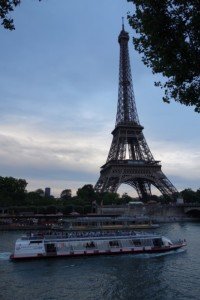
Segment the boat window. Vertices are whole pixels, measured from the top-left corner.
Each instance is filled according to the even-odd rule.
[[[137,239],[135,239],[134,241],[133,239],[133,244],[136,246],[141,246],[141,240]]]
[[[156,239],[153,239],[153,245],[156,247],[161,247],[163,244],[162,239],[160,238]]]
[[[94,242],[93,241],[91,242],[87,242],[86,244],[86,248],[94,248],[95,246]]]
[[[142,239],[141,242],[143,246],[151,246],[152,244],[152,240],[150,239]]]
[[[36,244],[41,243],[44,241],[40,240],[36,240],[34,241],[30,241],[30,244],[38,243]]]
[[[47,253],[52,253],[50,252],[55,253],[56,252],[56,248],[55,244],[46,244],[46,249]]]
[[[112,247],[119,247],[119,242],[117,241],[109,241],[109,245]]]

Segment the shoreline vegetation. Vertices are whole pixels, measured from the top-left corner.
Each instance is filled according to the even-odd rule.
[[[59,197],[54,197],[50,192],[50,188],[43,189],[39,188],[34,191],[26,191],[27,183],[25,179],[18,179],[11,177],[4,177],[0,176],[0,214],[4,213],[15,214],[25,213],[42,214],[53,214],[62,213],[65,215],[75,212],[82,215],[85,215],[89,213],[94,213],[97,206],[108,205],[125,205],[131,202],[141,201],[141,199],[131,197],[126,193],[120,196],[119,194],[106,192],[100,193],[95,192],[93,185],[87,184],[77,190],[75,196],[72,196],[71,189],[66,189],[61,192]],[[179,195],[175,195],[174,199],[166,195],[159,195],[161,196],[154,195],[142,200],[144,204],[156,203],[162,205],[175,204],[178,197],[181,196],[185,204],[191,203],[196,204],[200,204],[200,188],[195,191],[189,188],[180,191]]]
[[[64,218],[69,218],[98,216],[130,216],[136,224],[141,223],[150,222],[154,223],[194,221],[199,220],[200,216],[200,188],[195,191],[189,188],[182,191],[176,196],[182,196],[184,203],[181,204],[176,202],[176,198],[172,199],[167,195],[163,195],[159,196],[153,195],[148,198],[143,200],[131,197],[126,193],[121,196],[116,193],[99,193],[95,192],[94,187],[90,184],[85,185],[77,190],[76,195],[73,197],[70,189],[66,189],[61,192],[60,197],[55,197],[51,195],[49,187],[44,190],[40,188],[34,191],[27,192],[26,188],[27,184],[26,180],[0,176],[0,230],[13,230],[20,229],[24,230],[41,229],[48,229],[57,224],[59,219]],[[192,214],[188,213],[185,209],[185,206],[191,206]]]

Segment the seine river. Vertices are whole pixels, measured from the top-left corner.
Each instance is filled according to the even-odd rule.
[[[14,240],[22,234],[19,232],[0,232],[0,299],[5,300],[28,300],[52,300],[56,299],[79,300],[97,300],[110,299],[135,300],[140,299],[144,300],[148,299],[163,300],[173,299],[177,300],[192,299],[200,300],[200,223],[175,223],[171,224],[164,224],[155,231],[174,239],[186,239],[188,243],[187,250],[169,254],[159,255],[141,255],[137,256],[129,255],[124,255],[109,257],[66,258],[35,261],[13,262],[9,261],[9,256],[14,246]]]

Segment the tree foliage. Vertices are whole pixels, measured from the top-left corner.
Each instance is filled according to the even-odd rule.
[[[64,200],[67,200],[71,198],[72,196],[72,194],[71,189],[66,189],[62,191],[60,195],[60,198]]]
[[[35,190],[35,193],[42,197],[46,194],[45,193],[43,189],[39,188],[40,189]]]
[[[1,26],[2,25],[3,25],[5,29],[13,30],[15,29],[13,19],[9,17],[10,12],[12,12],[15,8],[17,6],[20,4],[21,0],[0,0],[0,17],[2,20]]]
[[[54,197],[53,196],[47,197],[45,197],[44,192],[42,193],[43,190],[41,189],[37,189],[39,190],[33,191],[26,193],[25,197],[26,205],[28,206],[33,205],[37,207],[38,206],[45,206],[52,205],[56,204],[56,201]]]
[[[154,73],[161,73],[166,81],[165,83],[158,82],[154,84],[164,89],[164,95],[163,100],[169,103],[171,98],[180,103],[189,106],[194,106],[196,112],[200,112],[200,25],[200,0],[161,0],[157,1],[151,0],[126,0],[135,4],[135,10],[133,14],[129,13],[128,17],[129,23],[136,32],[136,36],[133,40],[135,48],[142,56],[143,63],[151,68]]]
[[[119,194],[115,193],[105,192],[102,194],[102,204],[105,205],[118,204],[122,204],[121,200],[120,202],[120,198]]]
[[[89,201],[91,202],[96,200],[95,192],[93,186],[91,184],[87,184],[85,185],[81,188],[78,189],[77,194],[78,197],[84,200]]]
[[[14,30],[15,28],[13,19],[9,17],[9,14],[14,11],[15,8],[20,5],[21,1],[22,0],[0,0],[0,17],[2,20],[1,26],[2,25],[3,25],[5,29]],[[40,1],[42,0],[37,0]]]
[[[0,205],[4,206],[8,203],[11,205],[15,205],[20,202],[23,206],[24,203],[26,191],[27,182],[23,179],[18,179],[11,177],[4,177],[0,176]]]
[[[67,213],[76,212],[83,214],[94,212],[94,206],[99,205],[121,205],[129,203],[131,201],[138,201],[138,198],[133,198],[124,193],[121,197],[119,194],[107,192],[101,193],[96,193],[92,185],[88,184],[78,189],[77,196],[72,196],[67,199],[50,197],[45,197],[43,189],[38,189],[35,191],[26,192],[27,181],[23,179],[18,179],[11,177],[0,177],[0,208],[6,208],[16,212],[24,212],[29,211],[37,213],[53,213],[60,212]],[[185,203],[200,203],[200,188],[195,191],[189,188],[188,188],[180,192],[183,198]],[[171,202],[171,198],[164,195],[158,196],[153,195],[150,200],[153,200],[162,204],[167,204]]]
[[[200,203],[200,190],[199,188],[196,192],[189,188],[184,190],[181,193],[181,194],[183,198],[185,203]]]

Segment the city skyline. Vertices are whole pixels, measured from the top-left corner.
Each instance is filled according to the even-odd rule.
[[[121,17],[126,15],[127,11],[133,11],[132,4],[118,0],[114,3],[110,0],[104,0],[96,7],[94,1],[88,0],[78,4],[71,0],[67,2],[63,0],[59,2],[59,15],[55,9],[55,4],[49,1],[23,3],[13,14],[16,30],[12,32],[7,31],[1,27],[0,32],[2,43],[2,52],[0,60],[1,67],[0,71],[1,81],[0,85],[1,95],[0,103],[1,107],[0,136],[0,158],[1,176],[12,176],[18,178],[24,178],[29,183],[27,189],[32,190],[39,188],[51,187],[52,194],[58,196],[63,189],[69,188],[74,192],[85,184],[95,184],[99,175],[100,167],[105,163],[112,138],[111,132],[114,128],[117,108],[118,89],[119,47],[117,40],[118,35],[121,29]],[[152,75],[151,70],[144,67],[130,40],[129,49],[132,71],[134,91],[140,122],[144,127],[144,135],[155,159],[161,161],[163,171],[179,191],[189,187],[195,189],[199,188],[200,177],[199,124],[199,116],[192,107],[186,107],[177,103],[172,100],[170,105],[162,103],[163,92],[158,88],[154,87],[154,81],[163,77]],[[125,20],[125,27],[132,38],[134,33]],[[127,191],[131,195],[134,190],[127,186]],[[123,186],[120,191],[125,191]]]

